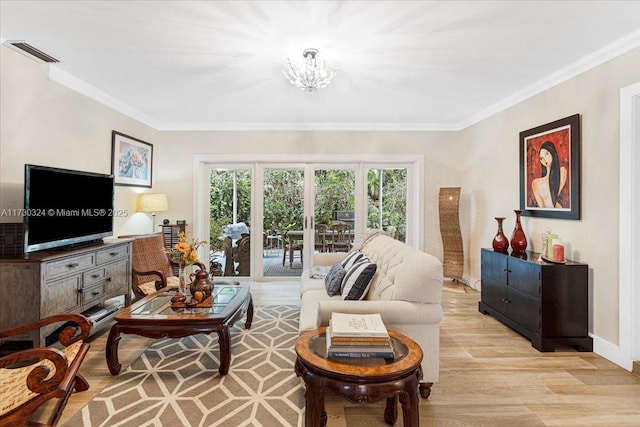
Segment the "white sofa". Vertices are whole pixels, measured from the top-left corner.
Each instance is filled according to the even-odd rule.
[[[343,259],[347,253],[318,253],[314,255],[313,267],[301,274],[301,304],[299,328],[300,332],[327,325],[332,312],[357,313],[380,313],[387,328],[407,335],[419,344],[424,354],[422,365],[423,377],[420,387],[420,393],[423,398],[429,397],[431,385],[439,379],[439,326],[443,313],[441,303],[442,293],[443,271],[441,262],[433,256],[418,250],[390,237],[385,233],[373,231],[366,234],[360,243],[355,245],[353,249],[361,252],[377,265],[369,290],[363,300],[343,300],[341,295],[328,296],[323,278],[312,278],[310,274],[318,271],[317,266],[330,266]]]

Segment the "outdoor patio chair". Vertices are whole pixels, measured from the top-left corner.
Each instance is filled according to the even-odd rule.
[[[351,227],[349,224],[338,222],[331,225],[331,235],[332,239],[331,246],[332,252],[350,252],[352,244],[351,237]]]
[[[287,255],[289,255],[289,268],[293,268],[293,263],[294,259],[295,251],[299,251],[300,255],[300,260],[302,264],[303,258],[303,244],[298,240],[292,240],[289,236],[285,235],[284,242],[284,249],[283,254],[282,265],[284,266]]]
[[[315,224],[315,250],[321,252],[326,252],[329,244],[330,244],[330,240],[328,238],[327,234],[328,226],[325,224]]]

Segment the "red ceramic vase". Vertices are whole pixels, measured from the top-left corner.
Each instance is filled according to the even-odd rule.
[[[509,242],[504,233],[503,232],[503,223],[504,217],[495,217],[498,224],[498,229],[497,233],[494,238],[492,244],[494,251],[498,252],[507,253],[509,246]]]
[[[527,246],[527,240],[523,229],[521,223],[520,219],[522,211],[520,210],[514,210],[516,217],[516,222],[514,230],[510,241],[512,250],[520,252],[526,250]]]

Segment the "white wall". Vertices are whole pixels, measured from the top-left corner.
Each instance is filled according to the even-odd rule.
[[[111,131],[115,130],[151,142],[156,139],[157,131],[50,80],[48,76],[48,65],[38,63],[2,45],[0,51],[0,63],[1,67],[0,84],[1,101],[0,108],[0,209],[23,208],[24,163],[28,163],[101,173],[111,173]],[[120,235],[151,229],[151,219],[145,214],[135,212],[135,194],[143,189],[118,186],[115,192],[116,208],[129,211],[129,216],[115,219],[115,225]],[[22,222],[22,217],[1,217],[0,222]],[[78,192],[81,198],[80,189],[69,189]]]
[[[425,158],[425,250],[437,256],[442,255],[437,215],[438,188],[442,186],[462,186],[461,218],[468,235],[465,239],[466,273],[473,285],[479,276],[479,249],[490,245],[496,229],[495,216],[506,216],[507,234],[513,226],[513,210],[519,206],[518,143],[520,131],[577,113],[582,114],[582,219],[578,221],[524,218],[523,224],[534,249],[540,249],[539,236],[547,225],[571,243],[570,258],[588,263],[590,267],[591,303],[591,330],[597,338],[616,344],[618,339],[618,239],[619,89],[640,80],[640,48],[626,54],[460,132],[159,132],[50,81],[45,67],[2,46],[0,53],[1,76],[0,85],[0,209],[22,207],[23,163],[33,163],[110,173],[112,129],[154,144],[153,191],[169,193],[171,211],[158,216],[193,221],[192,167],[194,154],[254,154],[257,160],[261,154],[332,154],[365,153],[423,154]],[[135,194],[146,189],[116,187],[116,208],[129,210],[130,216],[115,221],[116,234],[144,233],[152,229],[149,216],[134,213]]]
[[[497,228],[494,217],[505,216],[505,234],[510,237],[515,221],[513,210],[519,208],[519,132],[577,113],[581,115],[582,142],[581,147],[581,220],[566,220],[522,217],[530,248],[541,251],[541,235],[548,226],[568,244],[567,258],[589,264],[590,288],[590,332],[614,345],[618,343],[619,294],[618,261],[619,205],[619,89],[640,80],[640,48],[589,71],[462,131],[461,135],[469,144],[464,187],[472,194],[476,223],[471,236],[471,276],[480,277],[479,247],[489,247]]]

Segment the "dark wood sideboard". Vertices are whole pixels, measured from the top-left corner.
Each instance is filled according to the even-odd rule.
[[[580,351],[593,351],[593,340],[588,334],[589,293],[588,286],[588,265],[567,260],[563,265],[539,260],[539,254],[534,252],[523,252],[519,254],[507,254],[496,252],[491,249],[481,249],[481,300],[479,304],[479,312],[490,315],[519,333],[531,341],[533,347],[540,351],[554,351],[557,346],[571,346]]]

